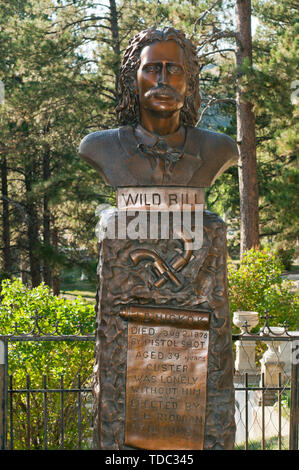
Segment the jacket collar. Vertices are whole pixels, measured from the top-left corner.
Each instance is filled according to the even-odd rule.
[[[152,169],[149,159],[137,148],[138,144],[137,140],[134,134],[134,130],[132,126],[124,126],[119,128],[118,133],[118,137],[126,158],[124,163],[128,168],[135,179],[137,185],[152,185]],[[188,184],[195,172],[199,169],[202,164],[202,160],[200,156],[199,143],[194,141],[193,127],[186,127],[186,136],[183,148],[183,156],[174,166],[171,176],[171,181],[168,185],[184,186]]]

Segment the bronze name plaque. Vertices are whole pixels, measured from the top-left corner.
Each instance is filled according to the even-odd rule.
[[[209,332],[209,312],[182,310],[168,308],[129,306],[121,311],[121,316],[128,319],[128,341],[127,364],[125,444],[132,447],[153,450],[186,450],[203,448],[206,402],[207,367]]]
[[[199,205],[205,206],[205,188],[193,188],[171,187],[124,187],[117,189],[117,206],[119,210],[138,211],[144,210],[149,211],[175,211],[187,210],[187,208],[191,210],[199,210]]]

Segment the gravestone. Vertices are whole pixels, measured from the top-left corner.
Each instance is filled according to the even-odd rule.
[[[204,209],[205,189],[238,158],[236,144],[226,135],[195,128],[200,100],[198,82],[199,65],[195,47],[182,32],[171,28],[160,30],[151,28],[136,35],[130,42],[124,56],[119,85],[119,102],[117,113],[121,128],[95,132],[85,137],[80,145],[79,153],[103,178],[105,182],[117,189],[117,208],[103,212],[98,232],[100,239],[100,256],[98,268],[99,286],[97,296],[96,342],[94,376],[94,448],[117,450],[124,449],[233,449],[235,433],[232,342],[227,290],[226,255],[226,230],[224,222],[216,215]]]

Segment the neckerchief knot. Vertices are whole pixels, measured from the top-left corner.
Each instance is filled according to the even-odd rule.
[[[175,163],[179,161],[182,156],[182,153],[175,150],[169,147],[167,143],[164,139],[158,139],[156,143],[151,146],[141,143],[138,145],[138,149],[139,149],[146,155],[152,157],[159,158],[163,160],[171,163]]]

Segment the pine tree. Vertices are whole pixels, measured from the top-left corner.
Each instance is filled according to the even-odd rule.
[[[251,0],[236,0],[236,31],[237,35],[236,48],[237,76],[237,94],[236,92],[237,100],[237,140],[240,158],[239,163],[240,216],[240,254],[242,258],[245,251],[259,246],[259,228],[258,205],[258,184],[257,169],[256,148],[255,117],[253,109],[253,104],[249,99],[245,97],[246,89],[244,85],[243,76],[249,73],[245,70],[252,67],[252,44],[251,21]]]
[[[269,241],[272,246],[287,251],[295,252],[296,242],[298,235],[298,189],[297,191],[299,176],[296,160],[298,152],[298,101],[296,99],[296,84],[298,65],[298,34],[299,26],[296,2],[288,0],[282,3],[277,1],[272,2],[266,1],[254,2],[255,13],[259,19],[260,25],[258,29],[254,47],[256,68],[251,84],[251,88],[257,116],[258,150],[260,181],[261,240]]]

